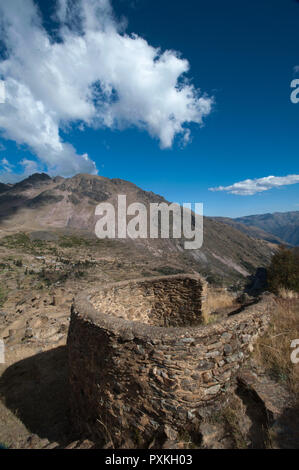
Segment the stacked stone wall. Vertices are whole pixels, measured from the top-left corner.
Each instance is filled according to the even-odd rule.
[[[121,447],[126,442],[135,442],[136,447],[146,446],[161,426],[166,424],[180,428],[197,419],[203,407],[227,394],[233,383],[234,376],[250,352],[257,337],[264,332],[270,319],[271,297],[266,296],[256,304],[245,309],[242,313],[230,316],[222,322],[204,326],[201,322],[201,310],[204,306],[206,287],[205,281],[201,277],[193,275],[178,275],[114,284],[104,287],[100,291],[81,294],[75,301],[72,311],[68,342],[70,377],[71,410],[73,422],[77,429],[83,433],[87,433],[101,446],[105,440],[112,440],[114,447]]]

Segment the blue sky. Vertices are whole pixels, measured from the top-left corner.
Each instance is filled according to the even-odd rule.
[[[183,128],[190,130],[190,134],[176,133],[171,140],[171,145],[165,145],[159,130],[147,123],[143,127],[128,113],[129,101],[124,103],[117,126],[108,124],[108,117],[97,116],[97,124],[87,125],[88,116],[83,127],[80,119],[67,119],[63,115],[63,124],[59,125],[60,141],[71,145],[72,149],[65,147],[61,159],[65,158],[64,172],[73,154],[84,155],[94,162],[100,175],[125,179],[133,182],[144,189],[159,193],[169,200],[179,202],[203,202],[205,215],[237,216],[267,212],[299,210],[299,184],[282,184],[286,180],[276,180],[273,188],[249,195],[231,194],[229,190],[211,191],[210,188],[227,187],[241,181],[264,178],[272,175],[279,178],[298,174],[299,106],[290,102],[291,82],[297,76],[294,69],[299,63],[299,3],[294,0],[212,0],[160,1],[141,0],[129,1],[112,1],[115,16],[123,25],[119,30],[119,35],[135,33],[153,47],[180,52],[180,57],[188,60],[190,69],[186,75],[196,90],[200,89],[207,99],[214,98],[212,108],[203,117],[203,126],[194,122],[184,123],[187,111],[184,107]],[[38,147],[27,137],[15,133],[10,129],[2,132],[0,140],[0,158],[3,166],[2,180],[7,181],[21,171],[49,170],[49,162]],[[38,0],[43,16],[43,25],[55,40],[59,21],[53,17],[56,1]],[[1,78],[6,79],[9,73],[16,73],[17,68],[14,64],[6,70],[0,68]],[[53,100],[44,113],[53,112]],[[4,46],[2,42],[2,58],[7,58]],[[149,102],[142,99],[140,105],[146,107]],[[134,105],[138,108],[139,102],[134,95]],[[126,70],[127,79],[130,83],[130,70]],[[37,80],[30,79],[33,84],[38,88]],[[101,56],[95,56],[95,61],[102,61]],[[82,67],[82,74],[90,72]],[[104,48],[101,54],[110,54]],[[2,109],[0,104],[0,129]],[[161,102],[165,103],[161,92]],[[17,5],[18,0],[11,0]]]

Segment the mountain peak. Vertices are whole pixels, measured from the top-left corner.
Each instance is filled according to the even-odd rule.
[[[45,173],[35,173],[31,175],[25,180],[23,181],[42,181],[51,180],[51,177]]]
[[[51,177],[45,173],[34,173],[25,179],[19,182],[14,185],[14,188],[24,188],[24,189],[28,187],[37,187],[41,184],[46,183],[52,181]]]

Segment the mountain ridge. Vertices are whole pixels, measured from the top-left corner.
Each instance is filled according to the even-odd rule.
[[[270,233],[275,236],[281,239],[282,241],[296,246],[299,245],[299,211],[291,211],[287,212],[279,212],[260,214],[248,216],[241,217],[234,219],[236,222],[241,223],[251,228],[255,227],[266,232]]]
[[[227,217],[223,217],[219,216],[220,217],[211,217],[214,219],[231,226],[253,238],[267,241],[271,243],[278,244],[289,244],[273,234],[253,225],[247,225],[235,219]]]
[[[143,190],[133,183],[116,178],[112,179],[96,175],[80,174],[70,178],[56,177],[52,178],[44,174],[36,174],[10,187],[0,195],[0,237],[16,231],[30,233],[40,231],[70,231],[83,233],[93,237],[96,222],[95,208],[99,202],[109,202],[117,207],[117,195],[126,193],[128,205],[134,202],[141,202],[147,206],[152,202],[160,203],[167,202],[163,197],[152,192]],[[183,239],[139,239],[135,240],[127,239],[120,242],[139,249],[148,251],[155,257],[162,259],[168,257],[171,262],[177,264],[183,269],[192,269],[212,279],[220,279],[228,282],[235,281],[241,278],[245,279],[254,273],[257,268],[268,264],[275,249],[274,244],[264,240],[257,240],[229,225],[211,218],[204,217],[204,240],[203,247],[198,250],[183,250]]]

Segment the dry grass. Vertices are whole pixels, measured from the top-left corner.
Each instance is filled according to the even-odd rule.
[[[292,341],[299,338],[299,300],[289,298],[285,299],[278,298],[276,302],[276,307],[273,312],[270,327],[265,336],[258,339],[254,354],[255,359],[270,373],[275,380],[285,383],[293,394],[299,399],[299,364],[294,364],[291,360],[291,355],[294,350],[291,346]]]
[[[208,291],[206,303],[206,310],[208,313],[212,313],[218,310],[226,308],[233,307],[234,306],[236,302],[235,297],[224,289],[218,289],[212,288],[208,290]]]
[[[290,300],[295,299],[299,299],[299,293],[295,292],[291,290],[289,290],[283,287],[280,287],[278,291],[278,296],[283,299],[288,299]]]
[[[208,324],[214,322],[217,316],[213,314],[224,313],[226,309],[233,309],[236,305],[236,300],[234,296],[228,292],[223,288],[209,288],[207,294],[207,298],[205,303],[205,307],[202,313],[202,316],[204,324]]]
[[[228,428],[229,433],[233,439],[236,449],[243,449],[247,448],[246,437],[243,429],[242,428],[242,421],[245,415],[244,407],[242,407],[235,399],[235,403],[228,406],[223,409],[223,418],[227,428]]]
[[[205,423],[213,426],[215,430],[219,434],[217,438],[223,438],[224,436],[230,440],[233,448],[240,449],[247,448],[247,435],[250,425],[250,421],[246,414],[246,408],[241,399],[234,393],[232,393],[224,404],[222,408],[218,410],[214,410],[214,412],[203,418],[203,423]]]

